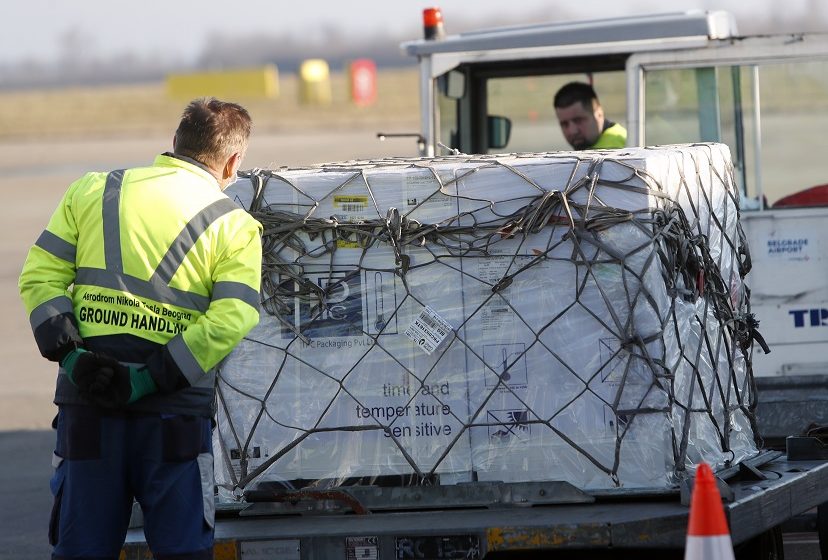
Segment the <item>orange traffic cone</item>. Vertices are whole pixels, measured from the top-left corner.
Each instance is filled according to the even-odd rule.
[[[731,539],[725,516],[720,494],[711,470],[707,464],[701,463],[697,468],[694,488],[692,494],[688,532],[684,560],[734,560],[734,553]]]

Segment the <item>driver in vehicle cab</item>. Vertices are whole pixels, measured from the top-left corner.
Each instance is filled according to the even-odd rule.
[[[570,82],[559,89],[554,98],[553,104],[563,135],[574,150],[623,148],[626,144],[627,132],[623,126],[606,118],[602,107],[592,86],[582,82]]]

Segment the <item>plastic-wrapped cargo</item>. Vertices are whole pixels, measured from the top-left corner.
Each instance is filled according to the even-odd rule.
[[[225,496],[263,481],[290,488],[361,483],[398,484],[448,484],[478,480],[510,482],[564,480],[586,489],[625,487],[661,488],[673,484],[687,468],[703,460],[714,465],[737,462],[756,453],[750,359],[753,329],[743,279],[748,267],[729,152],[723,144],[702,144],[603,151],[379,160],[246,173],[227,193],[265,225],[261,322],[220,366],[218,425],[214,442],[217,481]]]

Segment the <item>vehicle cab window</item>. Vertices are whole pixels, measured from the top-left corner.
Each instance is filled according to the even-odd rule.
[[[730,145],[737,181],[745,194],[743,210],[790,206],[788,196],[828,182],[828,171],[814,154],[828,142],[828,60],[791,61],[731,66],[702,66],[652,69],[645,72],[644,134],[641,140],[646,145],[706,141],[723,142]],[[823,200],[813,196],[806,199],[809,205],[828,206],[828,196]]]
[[[447,147],[459,149],[462,153],[508,153],[562,151],[572,149],[564,137],[553,104],[555,94],[565,84],[575,81],[591,83],[597,92],[606,117],[614,123],[626,124],[626,78],[624,70],[606,70],[598,72],[575,71],[571,67],[568,72],[552,71],[540,65],[513,72],[474,68],[466,68],[459,71],[468,79],[461,95],[450,95],[445,90],[448,74],[439,77],[436,97],[438,142]],[[505,144],[492,137],[491,119],[495,119],[500,123],[507,121],[509,129]]]

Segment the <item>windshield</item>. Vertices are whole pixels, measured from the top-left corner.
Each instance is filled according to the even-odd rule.
[[[598,95],[607,118],[616,123],[626,125],[626,84],[624,71],[585,73],[481,78],[481,88],[484,93],[480,95],[483,105],[471,113],[483,114],[508,118],[511,122],[511,131],[508,143],[504,147],[495,149],[489,148],[483,149],[484,153],[533,152],[571,150],[561,131],[553,105],[554,94],[564,85],[572,81],[591,82]],[[454,147],[462,145],[457,140],[458,117],[456,101],[441,94],[438,98],[440,117],[440,142]]]

